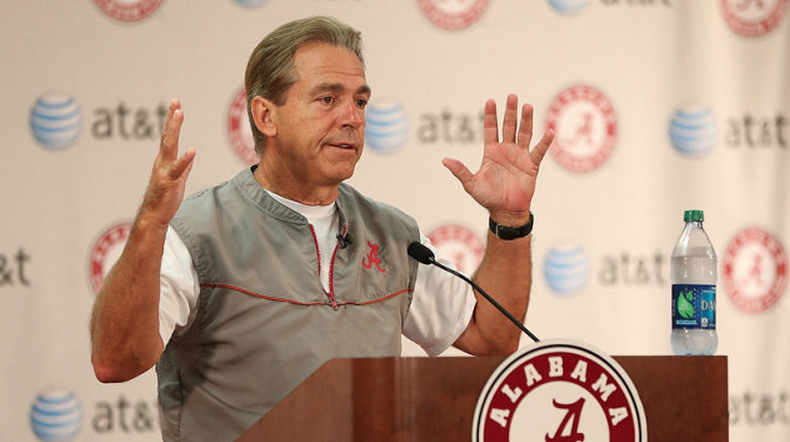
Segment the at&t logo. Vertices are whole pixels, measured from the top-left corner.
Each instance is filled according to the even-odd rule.
[[[723,266],[725,288],[733,303],[741,310],[748,313],[757,313],[771,308],[783,296],[787,286],[788,272],[788,258],[784,248],[778,240],[768,233],[760,229],[752,227],[739,232],[731,241],[725,252]]]
[[[71,147],[79,136],[81,128],[82,118],[80,108],[72,96],[53,94],[47,94],[38,98],[31,109],[29,123],[33,136],[42,147],[53,150],[61,150]]]
[[[403,145],[408,140],[408,118],[401,104],[394,102],[379,102],[369,104],[366,109],[365,144],[374,150],[381,153],[389,153],[393,152]]]
[[[267,3],[270,0],[234,0],[234,3],[241,6],[249,8],[254,8],[259,7]]]
[[[681,153],[692,156],[702,154],[707,152],[714,148],[717,142],[717,126],[715,117],[710,109],[706,107],[689,106],[679,109],[675,112],[670,123],[669,134],[671,142],[674,148]]]
[[[441,28],[449,30],[456,30],[466,28],[477,22],[485,11],[488,5],[488,0],[417,0],[422,11],[432,23]]]
[[[83,412],[81,404],[74,393],[68,390],[54,388],[41,391],[32,403],[29,415],[32,431],[40,441],[62,442],[72,441],[82,428],[83,418]]]
[[[550,151],[555,160],[563,167],[571,172],[584,173],[594,171],[607,162],[614,150],[617,133],[617,123],[613,107],[607,98],[597,89],[584,85],[577,85],[569,88],[558,94],[549,106],[546,122],[546,129],[553,129],[556,134]]]
[[[585,287],[589,279],[591,268],[589,257],[583,248],[579,246],[559,246],[551,248],[544,261],[544,274],[547,283],[552,290],[557,293],[563,295],[570,295],[578,293],[581,289]]]
[[[590,0],[547,0],[553,9],[560,13],[569,15],[576,14],[582,11],[588,4]]]
[[[782,19],[787,6],[787,0],[721,0],[721,8],[726,22],[732,31],[741,36],[746,37],[759,37],[768,34],[778,26]]]
[[[142,20],[149,16],[159,8],[163,0],[94,0],[97,5],[105,14],[114,19],[123,22],[134,22]]]

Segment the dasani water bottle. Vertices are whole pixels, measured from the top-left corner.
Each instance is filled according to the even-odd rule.
[[[716,299],[717,265],[716,254],[707,234],[703,228],[704,214],[702,210],[686,210],[684,214],[685,226],[671,256],[672,308],[672,320],[671,343],[673,352],[677,355],[710,355],[715,353],[718,343],[716,328]]]

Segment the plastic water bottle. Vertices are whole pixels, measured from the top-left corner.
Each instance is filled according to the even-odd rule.
[[[718,343],[718,337],[716,331],[716,301],[717,261],[715,251],[703,227],[704,215],[703,210],[686,210],[684,214],[685,226],[671,256],[672,314],[671,346],[675,355],[710,355],[715,353]]]

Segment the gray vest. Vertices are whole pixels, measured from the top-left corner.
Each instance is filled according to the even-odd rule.
[[[186,333],[172,337],[157,365],[163,438],[167,441],[233,441],[326,361],[334,358],[399,356],[402,327],[407,314],[416,277],[417,263],[407,255],[407,244],[420,238],[416,222],[396,209],[368,199],[343,183],[337,200],[342,230],[346,229],[354,241],[345,248],[337,248],[333,257],[318,256],[315,234],[305,218],[274,200],[257,182],[249,168],[226,183],[201,192],[185,200],[171,224],[187,246],[197,271],[200,287],[196,318]],[[330,293],[326,293],[320,282],[319,266],[331,266]]]

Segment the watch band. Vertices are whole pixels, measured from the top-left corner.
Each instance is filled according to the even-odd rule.
[[[514,227],[501,225],[497,223],[489,216],[489,229],[499,238],[505,240],[511,240],[524,237],[530,234],[533,228],[534,221],[534,217],[531,210],[529,220],[525,225]]]

